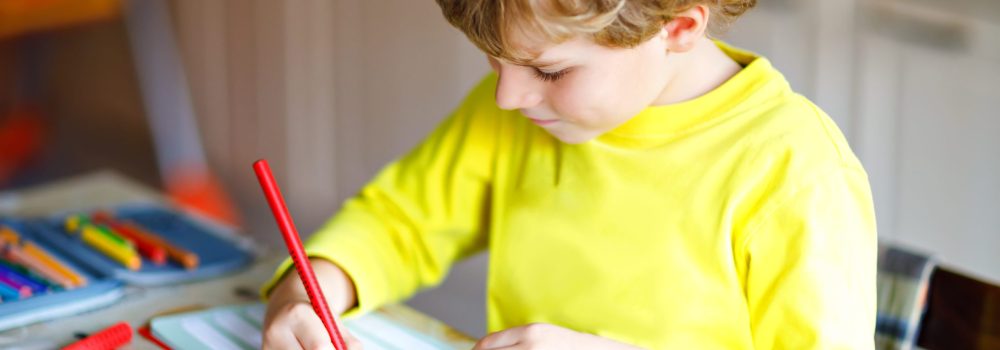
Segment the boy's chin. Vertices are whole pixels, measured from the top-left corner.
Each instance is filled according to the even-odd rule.
[[[561,130],[552,130],[546,129],[547,132],[554,137],[564,143],[569,144],[581,144],[600,136],[600,133],[596,132],[575,130],[571,131]]]

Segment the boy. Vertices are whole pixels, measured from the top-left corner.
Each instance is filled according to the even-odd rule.
[[[335,313],[358,314],[407,297],[418,289],[440,283],[453,261],[490,248],[487,311],[489,335],[478,342],[475,349],[759,349],[872,348],[875,312],[875,223],[867,175],[833,122],[813,104],[793,91],[767,60],[708,39],[708,27],[720,27],[755,5],[755,0],[437,0],[446,18],[486,53],[495,73],[488,76],[423,144],[385,169],[306,244]],[[285,263],[271,283],[265,338],[267,348],[318,348],[329,342],[297,279]]]

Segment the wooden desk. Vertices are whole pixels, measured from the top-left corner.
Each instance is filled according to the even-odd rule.
[[[238,288],[255,291],[269,278],[284,255],[275,250],[269,252],[262,248],[261,256],[248,268],[238,273],[210,280],[173,286],[151,287],[126,287],[125,297],[113,306],[79,315],[0,332],[0,348],[5,348],[14,343],[40,341],[41,348],[47,348],[42,344],[66,344],[73,341],[75,332],[92,333],[119,321],[127,321],[135,328],[145,323],[152,317],[169,310],[195,305],[210,307],[252,302],[257,300],[235,293]],[[41,215],[55,211],[76,210],[127,202],[162,200],[156,192],[111,172],[101,172],[71,179],[40,188],[30,189],[16,193],[0,194],[0,215]],[[452,345],[458,349],[469,349],[475,341],[443,323],[404,305],[390,305],[377,311],[418,331]],[[157,349],[153,344],[136,335],[129,349]]]

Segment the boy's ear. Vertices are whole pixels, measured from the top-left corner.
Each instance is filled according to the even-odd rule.
[[[673,19],[663,25],[663,29],[660,35],[665,35],[668,50],[675,52],[685,52],[691,50],[694,46],[701,38],[705,37],[710,17],[710,11],[708,7],[704,5],[696,5],[686,10],[677,13]]]

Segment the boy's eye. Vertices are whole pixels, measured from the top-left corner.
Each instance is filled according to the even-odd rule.
[[[551,73],[542,71],[534,67],[535,76],[539,79],[546,82],[553,82],[558,80],[564,76],[569,72],[569,69],[565,69],[555,72]]]

